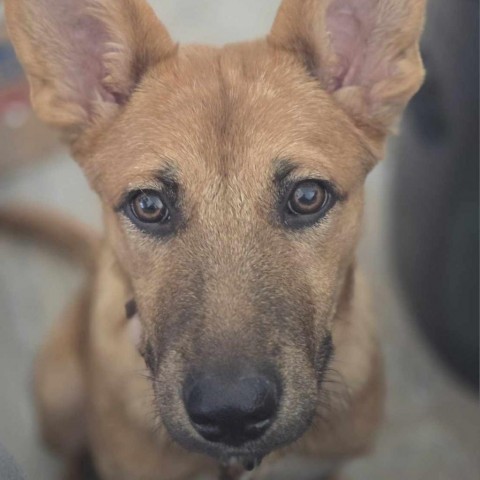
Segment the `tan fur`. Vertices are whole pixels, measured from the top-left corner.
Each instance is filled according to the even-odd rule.
[[[364,283],[355,266],[355,247],[360,234],[364,178],[381,155],[386,134],[424,77],[417,47],[425,8],[423,0],[284,0],[268,39],[216,48],[205,46],[177,47],[143,0],[66,0],[62,21],[44,7],[59,0],[6,0],[7,20],[14,44],[30,80],[33,104],[39,116],[67,134],[73,154],[103,202],[106,235],[89,289],[58,326],[43,349],[37,365],[37,395],[45,436],[70,462],[88,449],[102,480],[179,480],[217,471],[217,463],[208,456],[187,451],[179,445],[196,438],[178,392],[191,367],[216,363],[273,362],[283,381],[283,403],[267,440],[278,444],[251,476],[261,480],[281,458],[291,455],[321,460],[335,466],[371,448],[383,411],[383,377],[381,356]],[[295,163],[294,178],[321,178],[335,184],[343,197],[316,227],[287,231],[275,220],[275,170],[283,160]],[[181,188],[182,226],[171,239],[161,240],[138,230],[118,209],[131,189],[160,189],[163,181],[157,177],[172,169]],[[133,296],[138,304],[142,332],[138,349],[123,307]],[[336,352],[319,380],[323,344],[330,334]],[[360,40],[353,45],[343,31],[350,24]],[[69,36],[69,27],[83,38],[82,49]],[[141,354],[151,363],[161,358],[157,369],[147,370]],[[74,70],[91,56],[91,68]],[[90,45],[82,25],[98,40]]]
[[[28,205],[28,207],[16,204],[15,206],[3,207],[0,211],[0,222],[2,229],[19,235],[23,234],[42,242],[48,246],[54,246],[57,252],[62,252],[71,259],[75,260],[89,269],[94,269],[101,244],[101,240],[97,233],[79,222],[65,215],[55,214],[53,215],[51,211],[45,210]]]

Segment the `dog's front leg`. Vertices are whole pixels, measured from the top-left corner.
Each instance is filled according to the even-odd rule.
[[[69,306],[50,332],[37,357],[35,365],[35,386],[36,408],[40,418],[42,435],[49,446],[66,459],[77,459],[82,453],[86,446],[85,417],[85,384],[82,351],[88,316],[90,296],[88,291],[83,291]]]

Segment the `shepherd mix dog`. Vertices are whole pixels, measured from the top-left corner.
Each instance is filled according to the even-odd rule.
[[[369,450],[382,417],[384,391],[382,365],[375,328],[354,259],[361,224],[365,176],[383,155],[384,142],[406,104],[422,83],[424,74],[418,46],[424,16],[425,0],[284,0],[266,39],[223,46],[178,46],[144,0],[6,0],[6,17],[11,38],[30,82],[33,108],[42,120],[60,130],[103,205],[105,233],[100,241],[52,218],[23,218],[21,211],[4,213],[3,221],[18,227],[27,225],[90,261],[91,277],[46,341],[36,362],[36,399],[44,439],[66,459],[65,478],[81,478],[86,454],[101,480],[176,480],[201,478],[302,478],[292,465],[315,465],[313,478],[334,478],[344,460]]]

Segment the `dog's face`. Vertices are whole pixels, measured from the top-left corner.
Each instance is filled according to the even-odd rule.
[[[130,278],[145,332],[141,349],[154,377],[161,416],[174,435],[189,446],[220,455],[254,451],[259,456],[302,433],[313,417],[324,370],[332,353],[330,329],[347,270],[351,265],[361,216],[363,179],[372,160],[364,140],[347,116],[305,72],[303,66],[290,53],[274,52],[266,46],[255,44],[221,50],[187,48],[146,76],[121,117],[101,140],[91,160],[92,165],[105,164],[97,181],[106,205],[109,238]],[[245,436],[241,431],[228,441],[207,441],[192,427],[192,407],[188,404],[189,389],[215,389],[217,380],[228,404],[229,384],[244,378],[264,379],[271,384],[272,405],[264,414],[272,425],[256,441],[238,445]],[[214,428],[211,438],[223,438]],[[261,385],[254,393],[264,394]]]
[[[104,204],[108,239],[131,282],[143,329],[140,349],[151,372],[157,407],[171,435],[185,446],[225,460],[231,457],[256,459],[300,436],[308,427],[316,411],[323,378],[334,349],[331,332],[339,302],[348,289],[363,204],[363,181],[379,154],[388,127],[421,83],[422,71],[417,49],[424,2],[412,0],[284,1],[268,40],[224,47],[176,47],[143,1],[25,1],[7,2],[8,20],[14,43],[30,77],[34,103],[39,114],[68,133],[74,153]],[[66,6],[60,22],[59,4]],[[52,57],[39,59],[38,50]]]

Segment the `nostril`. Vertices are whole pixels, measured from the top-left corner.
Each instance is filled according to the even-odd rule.
[[[197,413],[193,412],[188,414],[192,423],[192,424],[197,431],[199,433],[206,439],[210,441],[215,442],[220,441],[224,435],[224,431],[221,423],[216,420],[216,419],[202,413]]]
[[[210,425],[215,424],[215,420],[211,418],[207,415],[206,414],[193,411],[189,411],[189,415],[192,422],[198,425],[206,425],[206,426]]]
[[[257,438],[262,435],[271,424],[271,419],[264,419],[266,420],[259,421],[255,423],[247,423],[244,428],[245,433],[248,438],[252,439]]]
[[[193,422],[195,429],[207,440],[213,442],[217,442],[221,441],[224,436],[224,432],[220,426],[212,424],[200,424]]]

